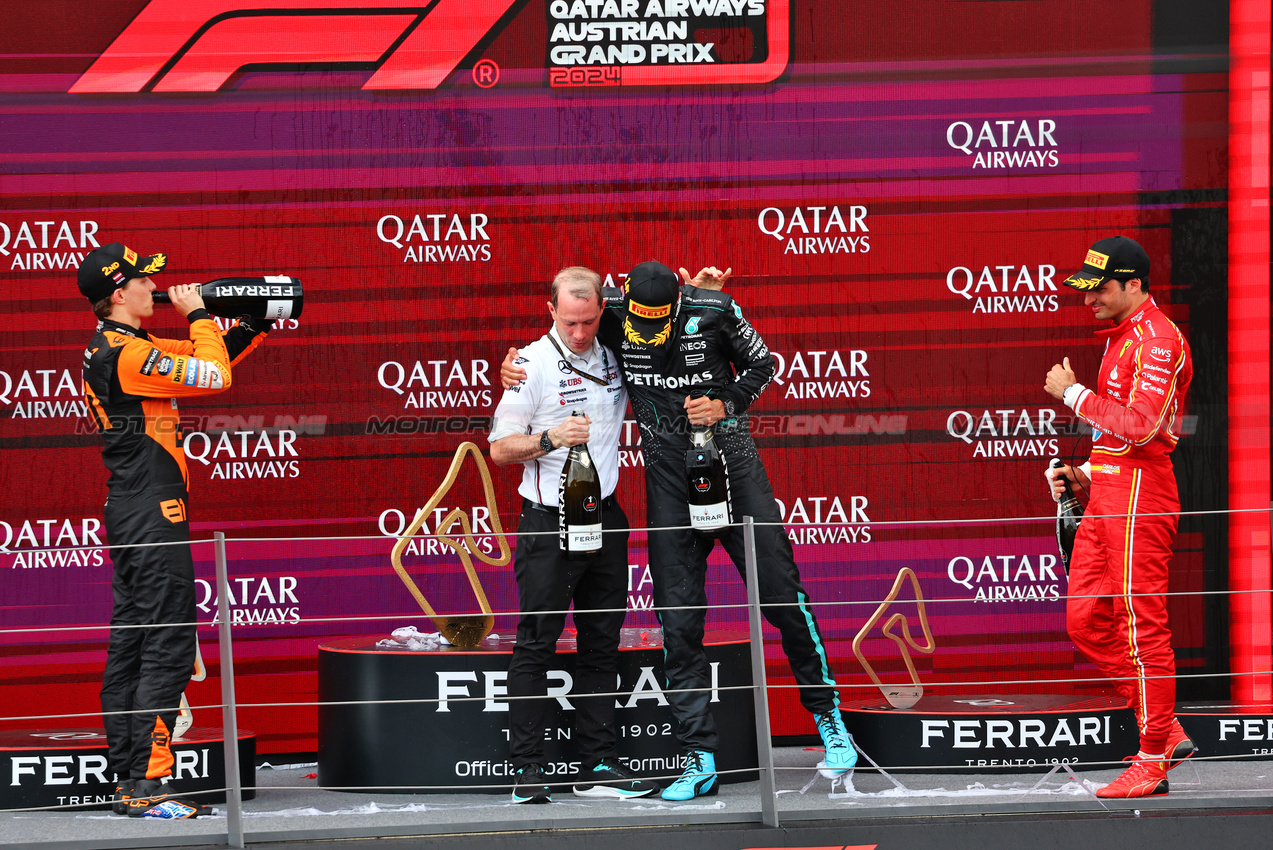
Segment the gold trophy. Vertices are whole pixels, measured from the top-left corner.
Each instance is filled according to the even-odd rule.
[[[934,652],[936,645],[926,615],[922,592],[916,575],[910,568],[904,567],[899,572],[889,593],[859,631],[852,644],[853,654],[893,708],[908,709],[914,706],[923,695],[923,686],[919,679],[910,651],[911,649],[928,654]],[[905,662],[911,681],[910,685],[886,685],[880,679],[862,652],[861,644],[871,630],[883,617],[889,606],[894,602],[906,580],[911,581],[915,594],[919,623],[926,641],[922,646],[912,637],[909,622],[904,614],[896,611],[881,627],[882,634],[896,644]],[[893,630],[900,625],[902,634],[897,634]]]
[[[489,469],[480,449],[473,443],[466,441],[458,447],[444,480],[400,536],[392,550],[391,560],[395,570],[422,609],[445,639],[457,648],[475,648],[492,631],[494,619],[490,606],[472,562],[473,555],[489,566],[501,567],[511,563],[512,553],[502,528]],[[427,600],[401,562],[401,556],[413,536],[417,534],[431,512],[448,492],[458,477],[466,455],[473,455],[481,479],[492,524],[493,534],[498,543],[498,554],[494,556],[483,553],[476,544],[468,516],[457,508],[448,513],[436,525],[436,539],[453,550],[460,558],[482,614],[439,615]],[[463,534],[454,537],[448,533],[457,522],[461,527]]]

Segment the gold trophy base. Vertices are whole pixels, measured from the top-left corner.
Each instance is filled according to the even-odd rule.
[[[441,634],[452,646],[463,649],[475,649],[492,630],[494,621],[493,614],[477,614],[475,615],[440,616],[431,619]]]

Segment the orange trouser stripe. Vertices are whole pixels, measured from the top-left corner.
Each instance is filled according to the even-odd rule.
[[[146,779],[154,779],[170,775],[174,764],[174,758],[170,748],[170,734],[161,717],[156,717],[156,724],[152,736],[152,742],[150,756],[146,772]]]

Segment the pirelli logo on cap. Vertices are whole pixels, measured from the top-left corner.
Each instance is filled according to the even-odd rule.
[[[656,307],[646,306],[634,301],[629,302],[629,311],[636,316],[645,319],[655,320],[665,318],[670,315],[671,305],[669,304]]]
[[[136,265],[138,258],[138,254],[131,249],[125,247],[123,254],[123,257],[129,264]]]
[[[1090,249],[1088,250],[1084,264],[1101,270],[1105,270],[1109,260],[1109,256],[1103,253]]]

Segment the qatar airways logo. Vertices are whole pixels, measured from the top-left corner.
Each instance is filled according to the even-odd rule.
[[[1035,167],[1054,168],[1059,165],[1058,145],[1055,139],[1056,121],[1052,119],[1019,120],[1013,119],[985,120],[977,122],[957,121],[947,125],[945,139],[950,147],[972,158],[972,169],[1005,170]]]
[[[777,351],[772,352],[776,366],[774,382],[784,389],[784,399],[848,399],[867,398],[871,395],[870,377],[867,367],[868,353],[864,350],[811,350],[793,352],[787,356]]]
[[[790,539],[794,544],[815,545],[834,543],[866,543],[872,540],[870,519],[867,513],[869,502],[866,496],[848,496],[847,504],[838,496],[811,495],[798,498],[791,504],[790,509],[780,500],[776,500]]]
[[[298,432],[291,429],[246,429],[222,432],[218,434],[195,432],[185,435],[183,447],[186,458],[210,468],[210,477],[214,479],[292,479],[301,477],[301,470],[297,446]]]
[[[487,376],[491,366],[488,360],[474,359],[468,361],[438,359],[409,363],[386,361],[381,363],[377,371],[377,380],[381,387],[403,398],[403,409],[450,408],[468,410],[477,407],[490,407],[493,402],[491,383]]]
[[[549,57],[553,66],[593,65],[602,66],[719,63],[720,59],[714,42],[701,42],[691,39],[691,33],[704,26],[720,27],[719,18],[763,18],[766,13],[766,0],[553,0],[547,6],[548,22],[551,27]],[[616,85],[622,80],[622,74],[615,74]]]
[[[781,74],[788,62],[789,0],[551,0],[544,5],[547,13],[549,82],[552,87],[609,87],[643,85],[734,84],[771,82]]]
[[[1058,576],[1058,569],[1064,569],[1057,555],[1044,553],[1036,555],[1012,554],[976,556],[959,555],[948,561],[946,574],[949,581],[972,594],[971,599],[978,603],[1034,601],[1060,601],[1063,578]]]
[[[627,587],[628,597],[626,607],[628,611],[647,610],[652,610],[654,606],[652,595],[653,583],[649,564],[628,564],[628,580]]]
[[[74,376],[68,369],[35,369],[11,373],[0,369],[0,404],[13,405],[11,419],[84,418],[89,414],[82,397],[81,382],[78,373]]]
[[[87,253],[100,246],[96,238],[98,222],[90,220],[71,221],[59,219],[38,220],[0,221],[0,257],[9,258],[10,271],[56,271],[77,270]]]
[[[489,59],[479,59],[467,73],[453,76],[463,61],[520,17],[517,0],[436,0],[412,3],[401,0],[276,0],[254,4],[241,0],[152,0],[131,21],[119,20],[125,29],[70,88],[70,93],[211,92],[219,90],[247,66],[372,69],[363,90],[433,90],[451,80],[487,89],[499,82],[499,68]],[[547,11],[550,43],[544,46],[551,86],[747,85],[772,82],[786,70],[789,54],[790,0],[555,0],[543,4]]]
[[[644,467],[644,460],[640,429],[635,419],[624,419],[620,434],[619,447],[619,467]]]
[[[425,213],[405,217],[394,214],[383,215],[377,222],[375,229],[378,240],[402,251],[402,262],[429,263],[486,262],[492,259],[491,239],[488,233],[489,217],[482,213]]]
[[[1059,307],[1055,281],[1056,267],[1049,264],[1039,264],[1035,266],[1007,264],[1002,265],[974,267],[956,266],[946,273],[946,286],[949,291],[969,302],[972,313],[1031,313],[1056,312]]]
[[[14,524],[0,520],[0,555],[14,557],[10,563],[0,565],[18,569],[102,566],[105,562],[103,544],[101,537],[102,521],[92,516],[74,519],[66,518],[27,520]]]
[[[227,604],[232,625],[294,625],[300,622],[300,601],[297,595],[299,577],[286,576],[251,576],[231,578],[228,582]],[[212,624],[221,623],[220,598],[213,583],[203,579],[196,579],[197,608],[204,614],[213,614]]]
[[[868,209],[863,205],[846,206],[843,211],[838,205],[788,208],[768,207],[760,211],[757,218],[757,226],[760,232],[784,244],[782,254],[808,255],[869,253],[871,247],[867,221]]]
[[[990,459],[1043,458],[1059,455],[1059,449],[1055,424],[1056,411],[1050,408],[1026,409],[986,409],[979,412],[956,410],[949,414],[946,421],[946,431],[949,435],[973,447],[972,456]]]
[[[431,517],[427,518],[416,535],[412,537],[404,551],[407,555],[454,555],[455,550],[429,534],[442,534],[460,537],[460,544],[474,554],[474,549],[486,554],[495,554],[499,548],[491,523],[490,507],[485,505],[474,505],[461,512],[468,514],[472,537],[463,536],[463,528],[457,519],[449,527],[438,528],[437,523],[453,510],[461,509],[447,506],[434,507]],[[380,513],[377,526],[379,533],[387,537],[399,538],[414,518],[418,509],[408,514],[396,508],[389,508]]]

